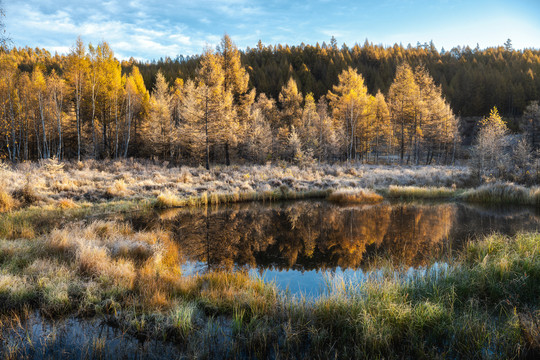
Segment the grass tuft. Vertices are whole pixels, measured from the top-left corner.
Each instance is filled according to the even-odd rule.
[[[451,198],[456,196],[457,192],[454,188],[438,187],[429,187],[407,186],[399,186],[391,185],[386,192],[388,197],[392,198],[409,199],[446,199]]]
[[[468,202],[475,203],[515,204],[520,205],[529,205],[540,206],[540,188],[529,188],[511,183],[499,183],[488,184],[469,190],[462,194],[462,199]]]
[[[6,212],[11,210],[16,206],[16,202],[11,196],[11,195],[4,191],[0,191],[0,213],[2,212]]]
[[[348,203],[375,203],[380,202],[384,199],[382,196],[368,189],[341,189],[332,192],[328,197],[328,200],[335,203],[345,204]]]

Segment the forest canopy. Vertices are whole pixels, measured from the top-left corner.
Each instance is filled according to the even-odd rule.
[[[484,49],[456,48],[448,52],[437,50],[433,44],[388,47],[376,46],[366,41],[364,46],[338,47],[334,38],[329,45],[265,46],[260,42],[255,48],[241,51],[226,34],[216,48],[206,48],[200,56],[144,62],[134,60],[118,61],[107,42],[86,45],[80,37],[67,55],[52,54],[42,49],[21,48],[5,49],[0,53],[1,152],[3,157],[16,161],[56,157],[62,159],[140,157],[151,157],[210,167],[210,163],[230,164],[231,160],[263,163],[267,161],[285,160],[297,163],[344,160],[378,161],[421,164],[454,162],[459,141],[459,115],[487,115],[496,104],[500,112],[508,116],[522,114],[530,102],[538,98],[540,83],[537,76],[540,62],[540,52],[536,50],[513,50],[509,41],[505,47]]]

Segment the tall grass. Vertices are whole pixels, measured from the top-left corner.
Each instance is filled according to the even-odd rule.
[[[15,207],[16,203],[14,199],[11,196],[11,195],[4,191],[0,190],[0,213],[5,212],[11,210]]]
[[[462,194],[462,199],[468,202],[477,203],[513,204],[524,205],[529,205],[540,206],[540,188],[536,187],[532,188],[527,188],[523,186],[510,183],[501,183],[496,183],[483,185],[475,189],[470,189]]]
[[[291,190],[286,187],[282,187],[274,191],[254,192],[211,193],[204,192],[202,195],[198,196],[179,197],[170,191],[159,194],[156,199],[154,206],[158,208],[187,207],[195,207],[244,202],[258,201],[267,202],[316,198],[323,198],[327,197],[330,191],[326,190],[298,191]]]
[[[391,198],[410,199],[448,199],[456,196],[457,190],[453,188],[441,187],[431,187],[409,186],[400,186],[390,185],[388,190],[383,190],[383,193],[387,196]]]
[[[349,203],[375,203],[379,202],[383,200],[382,196],[368,189],[339,189],[341,190],[332,191],[328,196],[328,201],[344,204]]]

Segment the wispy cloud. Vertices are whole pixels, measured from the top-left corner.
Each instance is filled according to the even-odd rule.
[[[332,1],[322,0],[309,2],[298,0],[176,0],[101,0],[87,1],[65,0],[19,0],[5,2],[7,29],[16,46],[44,47],[51,51],[66,52],[80,34],[85,42],[107,41],[120,59],[132,57],[146,59],[200,53],[205,45],[216,46],[224,32],[229,33],[241,48],[255,45],[258,40],[273,44],[277,42],[293,44],[328,41],[334,35],[340,43],[362,43],[366,37],[375,43],[413,43],[434,40],[436,45],[447,47],[466,44],[473,46],[478,42],[483,46],[502,44],[509,36],[514,42],[515,47],[540,47],[540,24],[534,15],[540,13],[540,3],[535,0],[522,0],[513,4],[500,0],[480,0],[476,2],[461,0],[406,0],[357,1],[353,0]]]

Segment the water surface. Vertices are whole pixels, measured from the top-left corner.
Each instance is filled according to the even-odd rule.
[[[417,269],[434,263],[451,261],[452,254],[468,241],[493,232],[512,235],[520,231],[537,231],[540,227],[540,218],[533,208],[520,207],[492,208],[479,207],[458,203],[384,203],[373,205],[337,206],[324,201],[298,201],[273,204],[252,203],[202,209],[174,209],[148,216],[133,219],[135,226],[142,228],[162,227],[171,230],[182,252],[184,273],[189,274],[214,270],[248,271],[254,276],[259,276],[294,294],[316,295],[325,290],[325,277],[339,277],[362,280],[366,272],[376,271],[383,263],[401,267]]]

